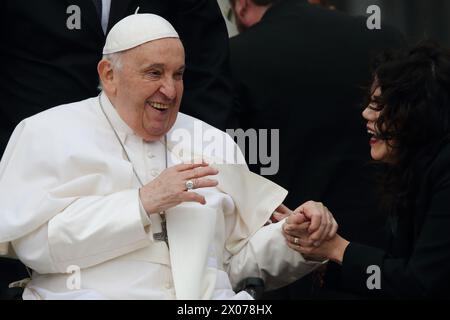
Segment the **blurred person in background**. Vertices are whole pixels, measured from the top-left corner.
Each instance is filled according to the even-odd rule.
[[[359,106],[364,97],[363,85],[367,85],[370,78],[370,62],[374,56],[384,49],[403,45],[403,37],[394,29],[383,25],[382,30],[367,30],[365,17],[353,17],[338,11],[311,4],[306,0],[230,0],[240,34],[230,40],[231,64],[236,93],[236,126],[245,129],[279,129],[279,169],[276,174],[267,177],[290,191],[285,203],[290,208],[309,200],[321,201],[334,210],[334,216],[339,222],[342,235],[370,245],[382,247],[386,215],[376,211],[376,202],[371,191],[373,171],[366,166],[370,160],[366,143],[365,125],[361,120]],[[341,292],[336,270],[338,266],[330,262],[326,271],[316,272],[307,282],[305,278],[293,285],[277,292],[266,294],[271,298],[304,298],[347,297],[347,293]],[[259,173],[263,165],[259,163],[250,166],[253,171]]]

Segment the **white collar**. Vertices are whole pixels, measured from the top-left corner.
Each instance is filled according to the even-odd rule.
[[[107,96],[103,91],[100,95],[100,100],[104,110],[112,125],[121,139],[123,143],[124,143],[128,135],[135,135],[134,131],[129,127],[125,121],[121,118],[116,109],[111,102]]]

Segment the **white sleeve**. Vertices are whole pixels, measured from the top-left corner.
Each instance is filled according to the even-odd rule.
[[[235,288],[240,281],[249,277],[257,277],[263,279],[266,290],[273,290],[289,284],[308,274],[327,261],[321,262],[306,261],[301,254],[287,246],[286,241],[281,231],[282,223],[280,222],[263,227],[254,234],[243,248],[236,254],[229,259],[229,263],[226,268],[233,286]]]
[[[148,235],[150,221],[147,215],[143,215],[140,204],[138,190],[134,189],[119,192],[106,196],[89,196],[78,199],[48,222],[36,230],[12,243],[16,253],[22,262],[39,273],[65,273],[70,265],[76,265],[82,268],[90,267],[152,244],[152,237]]]
[[[8,249],[9,243],[7,242],[3,243],[0,243],[0,256],[4,256],[8,255]]]
[[[138,196],[139,202],[139,206],[141,218],[143,223],[144,227],[148,227],[151,223],[151,220],[149,216],[144,207],[140,198],[140,196]]]

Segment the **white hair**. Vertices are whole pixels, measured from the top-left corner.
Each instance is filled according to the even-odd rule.
[[[102,60],[106,60],[110,62],[113,70],[116,69],[116,70],[120,70],[122,67],[123,66],[122,61],[122,56],[123,52],[115,52],[117,53],[112,53],[103,55]],[[99,83],[98,88],[101,92],[103,89],[101,79],[99,79]]]
[[[112,53],[103,55],[103,59],[109,61],[114,69],[121,69],[122,67],[122,53],[124,52],[115,52],[117,53]]]

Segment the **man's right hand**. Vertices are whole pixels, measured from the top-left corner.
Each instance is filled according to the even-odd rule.
[[[197,202],[204,205],[206,201],[204,197],[193,191],[187,191],[186,182],[190,180],[194,183],[194,189],[210,187],[214,187],[218,185],[218,181],[213,179],[204,178],[204,177],[218,174],[218,170],[211,167],[205,163],[199,164],[180,164],[166,169],[157,177],[139,190],[140,199],[144,208],[148,214],[160,213],[183,202]]]

